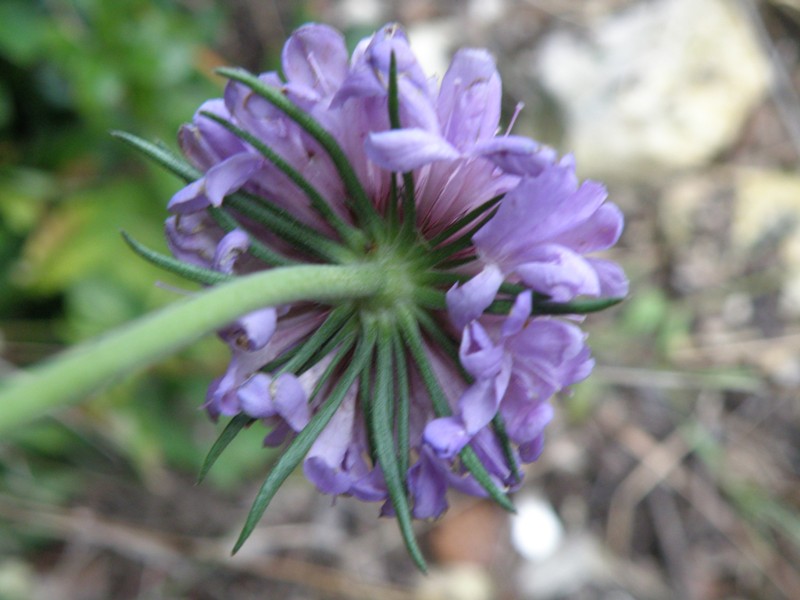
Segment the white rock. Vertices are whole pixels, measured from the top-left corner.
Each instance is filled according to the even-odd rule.
[[[511,519],[511,539],[513,547],[526,559],[533,562],[540,562],[546,560],[557,551],[564,538],[564,528],[558,516],[549,502],[537,496],[530,495],[517,498],[516,502],[517,512]]]
[[[581,38],[563,31],[547,36],[538,52],[538,68],[544,87],[556,97],[567,117],[565,147],[575,152],[582,174],[629,180],[647,180],[679,169],[703,165],[734,142],[746,117],[767,91],[770,80],[770,64],[738,6],[730,0],[657,0],[639,3],[631,9],[596,24]]]

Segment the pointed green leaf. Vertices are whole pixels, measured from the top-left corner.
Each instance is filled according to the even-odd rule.
[[[585,314],[602,311],[624,301],[625,297],[612,297],[610,298],[603,298],[578,300],[568,303],[558,303],[546,301],[535,303],[532,314],[546,314],[550,315],[565,314]]]
[[[201,483],[205,478],[211,468],[222,453],[236,436],[240,433],[242,429],[255,421],[251,416],[241,413],[231,419],[210,449],[205,459],[198,475],[197,484]]]
[[[377,357],[369,425],[376,453],[401,532],[410,555],[421,572],[427,572],[426,564],[413,532],[411,512],[408,501],[405,484],[395,451],[394,442],[393,413],[392,409],[394,364],[392,358],[392,339],[395,335],[391,327],[385,324],[381,324],[378,335],[377,348]]]
[[[397,403],[395,409],[395,424],[397,453],[400,472],[404,474],[408,472],[409,464],[410,442],[409,420],[410,416],[410,402],[409,375],[405,352],[401,336],[393,334],[392,338],[397,377]]]
[[[162,146],[154,144],[127,132],[119,131],[112,131],[111,135],[123,141],[169,171],[186,181],[192,181],[200,178],[203,174],[177,155]]]
[[[503,450],[504,455],[514,480],[518,482],[522,479],[519,469],[518,463],[514,454],[510,439],[506,430],[504,420],[499,413],[494,416],[492,423],[494,432],[498,439]]]
[[[626,299],[618,296],[611,298],[584,299],[566,303],[559,303],[548,301],[543,301],[537,302],[535,300],[530,314],[535,316],[544,315],[562,315],[587,314],[601,311],[620,303]],[[504,315],[508,314],[512,307],[514,302],[513,300],[497,300],[492,302],[485,312],[489,314],[497,314]]]
[[[206,285],[212,285],[228,281],[232,278],[229,275],[183,262],[145,247],[123,231],[121,235],[132,250],[149,262],[165,270],[169,271],[192,281]]]

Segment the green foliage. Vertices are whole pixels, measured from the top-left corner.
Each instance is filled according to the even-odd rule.
[[[221,95],[223,81],[212,74],[219,62],[212,49],[225,21],[221,6],[210,4],[197,11],[173,0],[54,0],[3,0],[0,4],[0,282],[0,352],[9,365],[26,366],[75,341],[91,337],[181,297],[171,286],[186,288],[187,284],[140,259],[125,243],[119,232],[123,229],[147,246],[164,252],[163,229],[166,201],[182,184],[108,134],[113,129],[130,130],[148,139],[167,138],[171,147],[176,131],[205,99]],[[213,339],[169,360],[148,376],[133,377],[59,419],[39,423],[0,441],[0,489],[59,502],[80,488],[83,470],[118,469],[120,459],[143,478],[167,464],[197,472],[215,428],[196,417],[211,373],[221,373],[228,350]],[[256,459],[229,465],[211,481],[237,478],[267,460],[262,453]]]

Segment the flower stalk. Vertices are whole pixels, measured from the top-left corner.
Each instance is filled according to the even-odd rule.
[[[152,364],[245,315],[266,305],[277,305],[300,301],[332,302],[343,299],[363,298],[378,293],[386,283],[383,273],[374,265],[362,264],[348,266],[306,265],[268,270],[241,277],[204,290],[107,334],[66,351],[43,364],[5,379],[0,386],[0,433],[7,432],[68,403],[77,402],[123,375]]]

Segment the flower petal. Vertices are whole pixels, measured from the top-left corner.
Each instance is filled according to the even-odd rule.
[[[240,229],[234,229],[224,236],[217,246],[215,253],[213,264],[215,269],[224,273],[232,274],[237,260],[242,254],[246,252],[249,246],[249,237],[246,232]]]
[[[273,383],[274,391],[274,397],[273,402],[277,413],[296,431],[301,431],[308,423],[310,419],[310,413],[307,396],[298,378],[290,373],[283,373],[277,377]]]
[[[277,325],[277,314],[275,308],[268,307],[247,314],[219,332],[221,336],[236,350],[246,353],[253,353],[264,348],[274,335]]]
[[[488,264],[479,274],[461,285],[455,284],[446,294],[446,303],[451,322],[460,330],[469,322],[478,318],[494,299],[503,281],[503,275],[498,266],[493,264]]]
[[[598,296],[601,290],[599,280],[596,272],[585,258],[565,247],[552,244],[548,244],[538,247],[529,261],[515,267],[515,271],[526,285],[535,291],[549,295],[554,302],[567,302],[580,295]]]
[[[211,204],[207,196],[205,184],[205,178],[200,178],[184,187],[173,195],[167,206],[168,210],[174,213],[181,214],[185,214],[200,211]]]
[[[338,89],[347,74],[348,68],[348,54],[342,34],[329,26],[318,24],[307,24],[296,30],[289,38],[283,48],[282,55],[282,68],[287,79],[294,84],[301,84],[316,91],[322,96],[330,96]]]
[[[618,240],[623,230],[624,218],[618,207],[611,203],[606,203],[601,206],[589,217],[585,221],[553,238],[554,242],[568,247],[574,251],[583,254],[607,249],[614,245]]]
[[[431,452],[427,447],[423,446],[418,461],[409,471],[407,480],[408,484],[409,494],[414,500],[412,511],[413,516],[419,519],[438,518],[447,508],[446,493],[448,485],[447,472],[443,465]]]
[[[478,141],[493,137],[496,133],[500,117],[501,83],[493,58],[485,49],[464,49],[456,52],[449,68],[443,78],[437,104],[438,117],[443,126],[443,136],[454,146],[463,151],[471,147]]]
[[[532,308],[532,292],[528,290],[517,295],[516,299],[508,316],[504,321],[501,330],[501,334],[503,338],[507,338],[520,332],[530,317]]]
[[[467,432],[463,422],[457,417],[442,417],[429,422],[424,431],[424,439],[436,453],[436,455],[442,458],[452,458],[469,442],[471,435]]]
[[[466,390],[459,400],[458,405],[461,421],[463,422],[466,433],[471,436],[491,422],[497,411],[500,399],[493,378],[476,381]]]
[[[459,353],[459,358],[462,365],[469,374],[476,379],[485,379],[494,377],[500,372],[504,354],[503,346],[495,346],[481,325],[476,321],[472,321],[464,327]]]
[[[557,153],[552,149],[542,145],[529,138],[518,136],[508,135],[483,140],[474,146],[470,153],[471,156],[479,156],[490,160],[506,173],[522,176],[535,177],[556,163]]]
[[[374,133],[370,133],[365,143],[365,149],[368,157],[379,166],[385,169],[396,172],[407,172],[435,161],[459,159],[460,154],[452,145],[439,135],[419,128],[408,128]]]
[[[357,389],[354,385],[348,392],[340,407],[320,434],[312,446],[303,464],[303,469],[307,478],[323,493],[336,495],[346,493],[352,485],[352,476],[344,471],[344,461],[354,433],[355,403]]]
[[[195,114],[192,123],[181,127],[178,136],[178,142],[183,153],[199,169],[206,171],[219,161],[244,150],[243,142],[220,124],[201,113],[211,113],[225,119],[230,119],[231,115],[222,99],[213,99],[202,104]]]
[[[519,446],[519,458],[525,463],[531,463],[538,459],[544,448],[544,441],[545,439],[544,432],[531,441],[524,443]]]
[[[206,195],[211,205],[220,207],[225,196],[239,189],[258,169],[263,163],[263,158],[248,152],[242,152],[223,161],[211,168],[206,175],[205,180]]]
[[[343,472],[332,463],[327,460],[321,455],[307,457],[303,463],[303,471],[307,479],[316,486],[318,490],[325,494],[338,495],[348,492],[351,486],[352,481],[348,473]]]
[[[599,279],[601,288],[600,295],[606,297],[615,297],[619,298],[624,297],[628,294],[629,288],[629,282],[627,277],[619,264],[605,259],[589,258],[587,260],[597,274]]]
[[[276,415],[276,408],[273,401],[272,389],[271,388],[273,381],[271,377],[265,374],[259,373],[252,377],[238,389],[238,398],[240,405],[242,411],[252,417],[261,419],[271,417]]]

